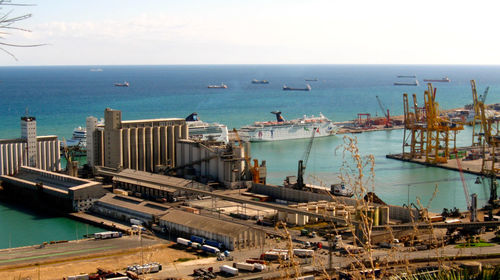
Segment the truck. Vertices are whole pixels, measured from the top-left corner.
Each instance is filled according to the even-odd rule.
[[[220,272],[223,274],[234,276],[237,276],[238,274],[238,269],[230,266],[228,265],[224,265],[220,266]]]
[[[194,242],[190,242],[190,247],[193,247],[191,248],[198,250],[196,249],[201,249],[202,245],[200,243]]]
[[[221,249],[223,245],[222,243],[214,240],[207,240],[209,239],[205,240],[205,244],[211,246]]]
[[[176,241],[179,244],[186,246],[190,246],[191,242],[192,241],[179,237],[178,237]]]
[[[113,231],[107,231],[105,232],[98,232],[94,234],[94,238],[97,239],[104,239],[117,238],[122,237],[122,233],[121,232]]]
[[[208,245],[203,245],[201,248],[203,251],[211,254],[220,254],[220,250],[218,248]]]
[[[266,265],[259,263],[255,263],[253,264],[254,266],[254,270],[260,272],[260,271],[264,271],[266,269]]]
[[[302,257],[312,257],[314,254],[314,250],[306,249],[293,249],[293,253],[295,256]]]
[[[205,242],[205,239],[201,237],[193,235],[192,235],[190,239],[192,240],[190,241],[196,242],[202,244],[206,243]]]
[[[135,265],[127,267],[127,271],[131,271],[139,275],[142,274],[160,272],[158,271],[162,270],[162,265],[158,263],[154,262],[155,263],[151,263],[140,265]]]
[[[237,268],[238,270],[253,271],[254,271],[255,267],[254,264],[251,264],[243,262],[238,262],[233,264],[233,267]]]

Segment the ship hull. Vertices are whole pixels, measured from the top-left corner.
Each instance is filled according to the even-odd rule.
[[[261,142],[285,140],[298,139],[311,138],[313,129],[316,129],[315,133],[315,137],[321,137],[332,136],[336,134],[338,129],[332,122],[322,122],[320,123],[298,124],[289,124],[272,126],[250,127],[245,127],[240,130],[240,134],[243,140],[254,142]]]

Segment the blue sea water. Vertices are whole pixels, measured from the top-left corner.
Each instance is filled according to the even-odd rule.
[[[472,102],[471,97],[470,80],[475,78],[480,94],[487,85],[491,87],[486,103],[499,103],[500,91],[500,66],[454,66],[404,65],[192,65],[188,66],[78,66],[44,67],[0,67],[0,138],[15,138],[20,136],[19,119],[24,115],[27,107],[30,115],[36,116],[39,135],[56,135],[70,139],[73,128],[85,125],[85,117],[92,115],[101,118],[106,107],[122,110],[124,120],[164,117],[185,117],[196,111],[204,121],[226,123],[229,128],[242,126],[253,122],[272,119],[271,110],[281,110],[286,119],[321,113],[335,121],[353,120],[359,112],[383,115],[375,97],[379,96],[385,107],[391,110],[391,115],[402,115],[402,92],[415,93],[423,105],[424,78],[440,78],[447,76],[451,79],[451,83],[434,83],[437,90],[437,99],[442,109],[456,108]],[[450,208],[455,206],[464,209],[465,200],[459,174],[456,172],[386,159],[385,154],[401,152],[403,130],[395,130],[356,134],[361,153],[375,155],[375,186],[377,194],[388,203],[401,205],[408,202],[415,202],[417,195],[425,203],[430,200],[437,184],[438,192],[430,204],[431,210],[440,211],[443,207]],[[286,175],[295,175],[297,168],[297,162],[302,156],[308,140],[304,139],[277,142],[252,144],[252,157],[267,161],[269,183],[280,184]],[[320,178],[326,182],[336,182],[342,160],[341,152],[335,150],[343,141],[343,135],[315,139],[306,173]],[[418,87],[406,86],[393,86],[393,82],[399,80],[396,75],[416,75],[422,84]],[[469,191],[478,193],[481,204],[487,197],[486,187],[473,184],[475,176],[466,175]],[[312,85],[312,92],[285,92],[280,88],[285,84],[296,87],[304,87],[306,83]],[[471,140],[471,130],[467,129],[458,136],[459,145],[469,145]],[[0,240],[5,240],[1,230],[10,227],[8,221],[0,216]],[[206,85],[223,83],[228,85],[229,89],[208,89]],[[113,83],[125,81],[131,83],[129,88],[114,87]],[[270,84],[251,84],[252,79],[269,79]],[[318,82],[305,82],[304,78],[317,78]],[[91,72],[90,68],[102,68],[103,72]]]

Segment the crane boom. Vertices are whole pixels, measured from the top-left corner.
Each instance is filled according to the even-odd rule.
[[[306,167],[312,147],[315,135],[316,129],[314,126],[311,137],[309,140],[308,145],[307,145],[301,160],[300,159],[298,163],[297,184],[297,188],[301,190],[304,186],[304,180],[303,180]]]
[[[480,99],[483,104],[485,103],[487,95],[488,95],[489,89],[491,87],[487,86],[483,94],[483,95],[480,96]]]
[[[457,151],[455,154],[456,156],[457,166],[459,170],[460,176],[462,183],[465,196],[466,199],[467,209],[471,210],[471,204],[470,197],[468,189],[465,178],[463,172],[460,159],[459,159]]]
[[[383,105],[379,97],[377,95],[376,98],[378,102],[379,106],[382,111],[382,112],[387,118],[387,113],[386,113],[387,111]]]

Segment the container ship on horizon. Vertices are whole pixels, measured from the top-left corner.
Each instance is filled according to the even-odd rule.
[[[242,127],[238,132],[243,140],[252,142],[271,141],[310,138],[314,132],[314,137],[322,137],[335,135],[339,128],[329,119],[320,113],[319,117],[311,116],[309,117],[304,115],[302,118],[291,120],[285,120],[282,116],[280,111],[270,112],[276,115],[276,121],[260,122],[256,122],[252,125]]]
[[[441,79],[425,79],[422,81],[427,82],[448,82],[452,81],[447,77],[445,77]]]

